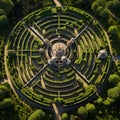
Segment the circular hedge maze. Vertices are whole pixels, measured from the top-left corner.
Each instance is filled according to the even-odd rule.
[[[85,103],[91,100],[100,93],[102,89],[108,75],[111,63],[111,59],[107,42],[108,38],[104,30],[96,19],[86,12],[76,8],[70,7],[64,7],[63,9],[58,7],[54,8],[48,7],[43,9],[38,10],[30,14],[24,18],[15,26],[13,30],[10,34],[8,38],[7,45],[7,52],[6,56],[7,62],[7,67],[9,72],[9,76],[14,88],[20,96],[28,102],[38,107],[47,108],[51,109],[53,103],[59,104],[65,109],[72,108]]]

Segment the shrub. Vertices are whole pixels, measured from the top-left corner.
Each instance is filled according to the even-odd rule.
[[[87,108],[85,109],[89,112],[87,113],[94,113],[96,108],[95,109],[95,105],[90,103],[87,103],[85,107]]]
[[[118,87],[115,87],[108,90],[108,97],[109,97],[116,100],[117,99],[120,97],[120,92]]]
[[[119,76],[116,74],[111,74],[108,80],[110,84],[115,85],[120,81]]]
[[[117,35],[118,31],[118,27],[116,26],[110,26],[108,30],[108,33],[112,35]]]
[[[43,120],[44,116],[45,118],[45,114],[41,109],[37,109],[39,110],[35,110],[29,117],[28,120]]]
[[[4,98],[8,91],[8,88],[6,86],[2,85],[0,85],[0,100],[2,100]]]
[[[62,120],[68,120],[68,114],[67,113],[63,113],[62,116]]]
[[[6,98],[1,102],[0,103],[0,109],[5,109],[13,105],[12,99],[10,98]]]
[[[0,7],[6,11],[8,13],[11,11],[14,6],[14,2],[13,4],[12,0],[1,0],[0,3]]]
[[[4,25],[8,24],[8,17],[5,15],[1,15],[0,18],[0,26],[4,26]]]
[[[103,6],[104,5],[102,0],[98,0],[94,1],[91,7],[92,10],[95,11],[96,11],[99,6]]]
[[[106,100],[102,103],[106,106],[110,106],[111,104],[109,100]]]
[[[2,15],[6,15],[6,13],[4,9],[0,9],[0,17]]]
[[[84,106],[80,106],[82,107],[79,107],[77,111],[78,115],[82,116],[83,117],[87,117],[88,113],[85,107]]]
[[[116,13],[117,11],[117,14],[120,10],[119,11],[120,5],[120,1],[118,0],[114,0],[112,1],[108,1],[106,5],[106,7],[112,11],[112,12]]]
[[[103,102],[103,101],[102,97],[98,97],[97,102],[96,100],[97,104],[102,104]]]

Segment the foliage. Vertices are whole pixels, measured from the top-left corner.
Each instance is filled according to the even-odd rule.
[[[120,97],[120,89],[117,87],[113,87],[115,88],[110,88],[108,91],[108,97],[109,97],[116,100],[117,99]]]
[[[79,115],[83,117],[87,117],[88,113],[85,107],[84,106],[80,106],[77,111],[78,115]]]
[[[0,9],[0,17],[2,15],[6,15],[6,13],[4,9]]]
[[[96,109],[94,104],[88,103],[87,103],[85,107],[89,114],[90,113],[94,113]]]
[[[111,74],[108,80],[111,85],[116,85],[119,81],[120,83],[120,79],[118,75],[116,74]]]
[[[118,26],[110,26],[108,30],[108,33],[112,35],[117,35],[118,31]]]
[[[45,114],[41,109],[37,109],[39,110],[35,110],[29,117],[28,120],[43,120],[44,116],[45,118]]]
[[[68,114],[67,113],[63,113],[62,116],[62,120],[68,120]]]
[[[8,17],[5,15],[1,15],[0,18],[0,26],[4,26],[4,25],[8,24]]]
[[[102,9],[104,5],[103,0],[96,0],[92,3],[91,8],[92,10],[96,11],[98,8],[99,7],[103,6],[102,7]]]
[[[102,97],[98,97],[97,101],[96,99],[97,104],[99,104],[99,105],[103,103],[103,101]]]
[[[119,13],[120,11],[119,7],[120,9],[120,1],[118,0],[112,0],[114,1],[110,0],[112,1],[108,1],[106,5],[106,7],[112,11],[114,13]]]
[[[7,108],[12,106],[13,104],[12,99],[10,98],[7,98],[3,99],[3,101],[0,101],[0,110],[3,109],[7,109]]]
[[[14,3],[11,1],[13,0],[1,0],[0,3],[0,8],[4,9],[8,14],[13,8],[14,6]]]
[[[4,100],[2,99],[6,97],[4,96],[6,96],[8,92],[8,88],[6,86],[2,85],[0,85],[0,100]]]

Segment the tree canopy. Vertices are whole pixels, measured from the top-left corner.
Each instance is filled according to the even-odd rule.
[[[109,97],[116,100],[117,99],[120,97],[120,89],[117,87],[115,87],[108,90],[108,97]]]
[[[110,83],[110,84],[115,85],[120,81],[120,79],[118,75],[116,74],[111,74],[108,80]]]
[[[85,109],[89,112],[87,113],[94,113],[96,108],[95,109],[95,105],[90,103],[87,103],[85,107],[87,108]]]
[[[14,6],[14,3],[11,1],[13,0],[1,0],[0,3],[0,8],[4,9],[8,14],[13,8]]]
[[[68,114],[67,113],[63,113],[62,116],[62,120],[68,120]]]
[[[79,107],[77,112],[78,114],[78,115],[82,116],[87,117],[88,113],[85,107],[84,106],[80,106],[82,107]]]
[[[7,22],[9,21],[7,16],[5,15],[1,15],[0,18],[0,26],[3,26],[9,23]]]
[[[43,112],[41,109],[38,109],[36,110],[29,116],[28,120],[43,120],[43,119],[45,116],[44,110]]]

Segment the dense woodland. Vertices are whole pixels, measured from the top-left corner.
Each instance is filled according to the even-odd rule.
[[[76,110],[65,113],[62,114],[62,119],[65,120],[85,120],[89,119],[96,120],[108,120],[106,119],[113,120],[119,120],[120,116],[120,66],[120,62],[117,62],[117,64],[113,63],[113,67],[112,72],[108,80],[106,87],[103,91],[99,96],[99,97],[92,102],[80,107]],[[64,6],[73,6],[84,10],[93,15],[103,26],[108,33],[113,50],[114,57],[115,56],[120,56],[120,46],[119,48],[120,42],[120,1],[118,0],[59,0],[62,4]],[[49,6],[55,6],[53,0],[1,0],[0,3],[0,80],[7,79],[5,74],[4,61],[4,46],[6,42],[6,39],[8,35],[16,23],[29,13],[40,8],[43,8]],[[54,118],[52,113],[48,113],[48,111],[44,111],[40,109],[34,108],[30,106],[25,103],[19,98],[13,94],[13,92],[10,87],[7,83],[3,83],[5,84],[0,85],[0,119],[3,120],[28,120],[53,120]]]

